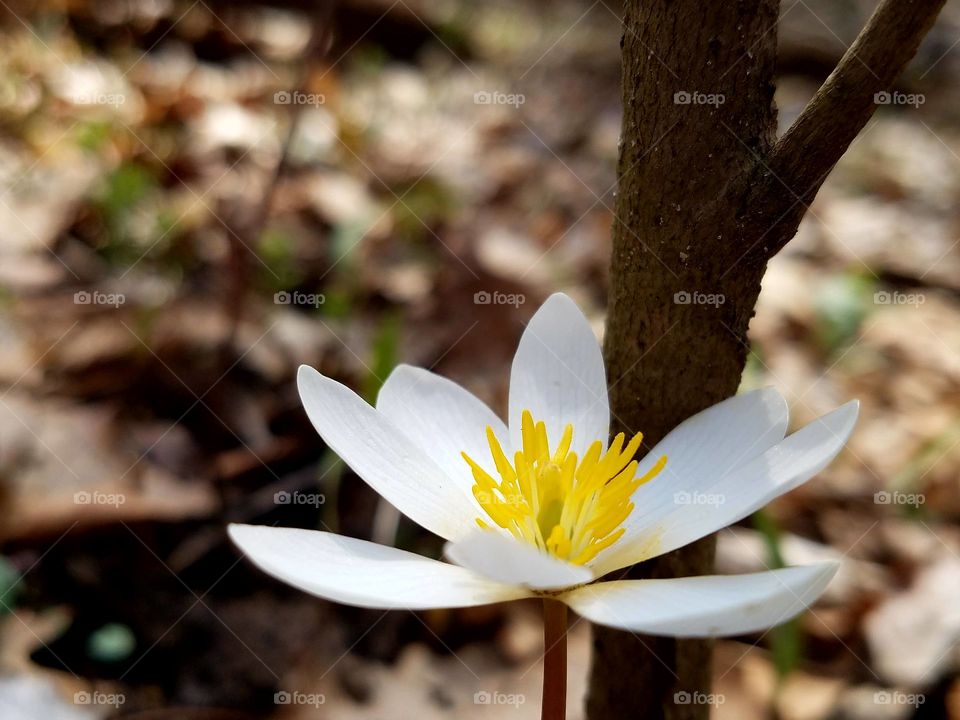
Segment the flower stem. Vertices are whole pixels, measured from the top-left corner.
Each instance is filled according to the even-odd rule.
[[[565,720],[567,671],[567,643],[566,639],[567,627],[567,611],[565,603],[549,598],[544,598],[543,605],[544,629],[544,663],[542,709],[541,720]]]

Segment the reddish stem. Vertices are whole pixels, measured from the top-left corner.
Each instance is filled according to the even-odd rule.
[[[544,630],[544,663],[542,709],[541,720],[565,720],[567,672],[567,611],[565,603],[544,597],[543,606]]]

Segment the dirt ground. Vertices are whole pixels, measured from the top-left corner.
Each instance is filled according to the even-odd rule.
[[[224,534],[229,521],[331,529],[436,556],[440,541],[392,512],[321,443],[303,414],[293,380],[299,363],[311,364],[372,399],[394,363],[408,361],[451,377],[503,411],[511,356],[524,323],[547,294],[562,289],[577,300],[602,334],[620,125],[619,8],[613,1],[346,0],[334,12],[332,46],[320,60],[314,39],[325,18],[305,3],[75,1],[4,3],[0,18],[0,717],[58,720],[134,715],[140,718],[537,718],[541,644],[538,608],[524,603],[464,610],[380,613],[321,602],[274,582],[243,561]],[[819,604],[802,618],[766,634],[718,642],[713,696],[689,700],[711,703],[718,718],[960,718],[960,5],[950,3],[913,64],[828,180],[790,246],[771,263],[754,321],[744,388],[774,385],[788,398],[795,427],[857,396],[862,418],[845,453],[817,478],[719,537],[718,570],[741,572],[829,557],[843,561],[839,575]],[[795,117],[860,28],[872,4],[799,1],[782,9],[779,106],[784,126]],[[588,623],[576,619],[570,635],[570,718],[580,718],[590,650]]]

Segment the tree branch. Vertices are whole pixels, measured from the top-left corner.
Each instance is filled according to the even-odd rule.
[[[944,5],[946,0],[883,0],[849,49],[798,118],[772,150],[767,165],[774,176],[773,183],[781,182],[794,190],[804,203],[816,193],[823,179],[867,122],[877,107],[876,94],[888,90],[914,55]]]
[[[773,149],[768,166],[781,180],[797,190],[808,188],[837,162],[877,108],[876,95],[890,87],[916,52],[946,0],[883,0],[852,45],[794,123]]]
[[[887,91],[916,52],[922,40],[933,24],[946,0],[883,0],[855,41],[788,131],[766,153],[741,141],[753,156],[753,166],[738,177],[732,178],[724,191],[702,209],[697,220],[701,222],[712,217],[723,207],[738,207],[734,236],[738,242],[727,243],[719,250],[727,261],[735,265],[760,269],[792,239],[802,218],[831,170],[872,115],[878,104],[875,94]]]

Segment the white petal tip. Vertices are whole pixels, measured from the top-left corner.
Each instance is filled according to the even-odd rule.
[[[558,291],[551,294],[543,304],[545,305],[552,302],[556,303],[560,303],[565,302],[576,306],[576,305],[570,296],[563,292]]]
[[[231,541],[242,551],[246,553],[251,544],[256,542],[258,538],[263,536],[264,528],[269,532],[272,528],[269,526],[259,526],[237,523],[231,523],[227,525],[227,534]]]
[[[535,315],[564,315],[579,318],[585,318],[583,311],[571,297],[565,293],[561,292],[555,292],[546,299],[537,310]]]
[[[388,376],[407,374],[408,373],[424,373],[429,371],[419,367],[406,363],[397,363],[392,369]]]
[[[307,393],[315,392],[320,382],[326,379],[317,369],[305,364],[299,366],[297,374],[297,387],[301,400],[305,401]]]
[[[298,386],[302,386],[303,383],[312,379],[317,375],[321,375],[318,370],[306,364],[301,364],[298,368],[297,377]]]
[[[850,415],[854,420],[858,416],[860,405],[859,399],[853,399],[837,408],[837,412],[842,412],[846,415]]]
[[[836,574],[841,565],[839,561],[832,560],[808,565],[790,566],[772,572],[777,573],[781,579],[784,587],[794,598],[795,602],[775,624],[780,624],[799,614],[808,608],[820,597]]]
[[[783,408],[784,410],[788,410],[788,404],[782,393],[775,386],[766,386],[755,391],[762,399],[765,404],[769,407]]]
[[[834,433],[841,438],[844,444],[852,433],[858,419],[860,405],[859,400],[855,399],[842,405],[838,408],[814,421],[823,423]]]
[[[840,407],[849,407],[855,418],[859,415],[860,403],[859,399],[854,399]]]
[[[814,580],[814,585],[818,586],[822,583],[821,591],[826,587],[836,574],[841,566],[841,562],[837,560],[833,560],[806,566],[797,566],[809,570],[811,576]]]

